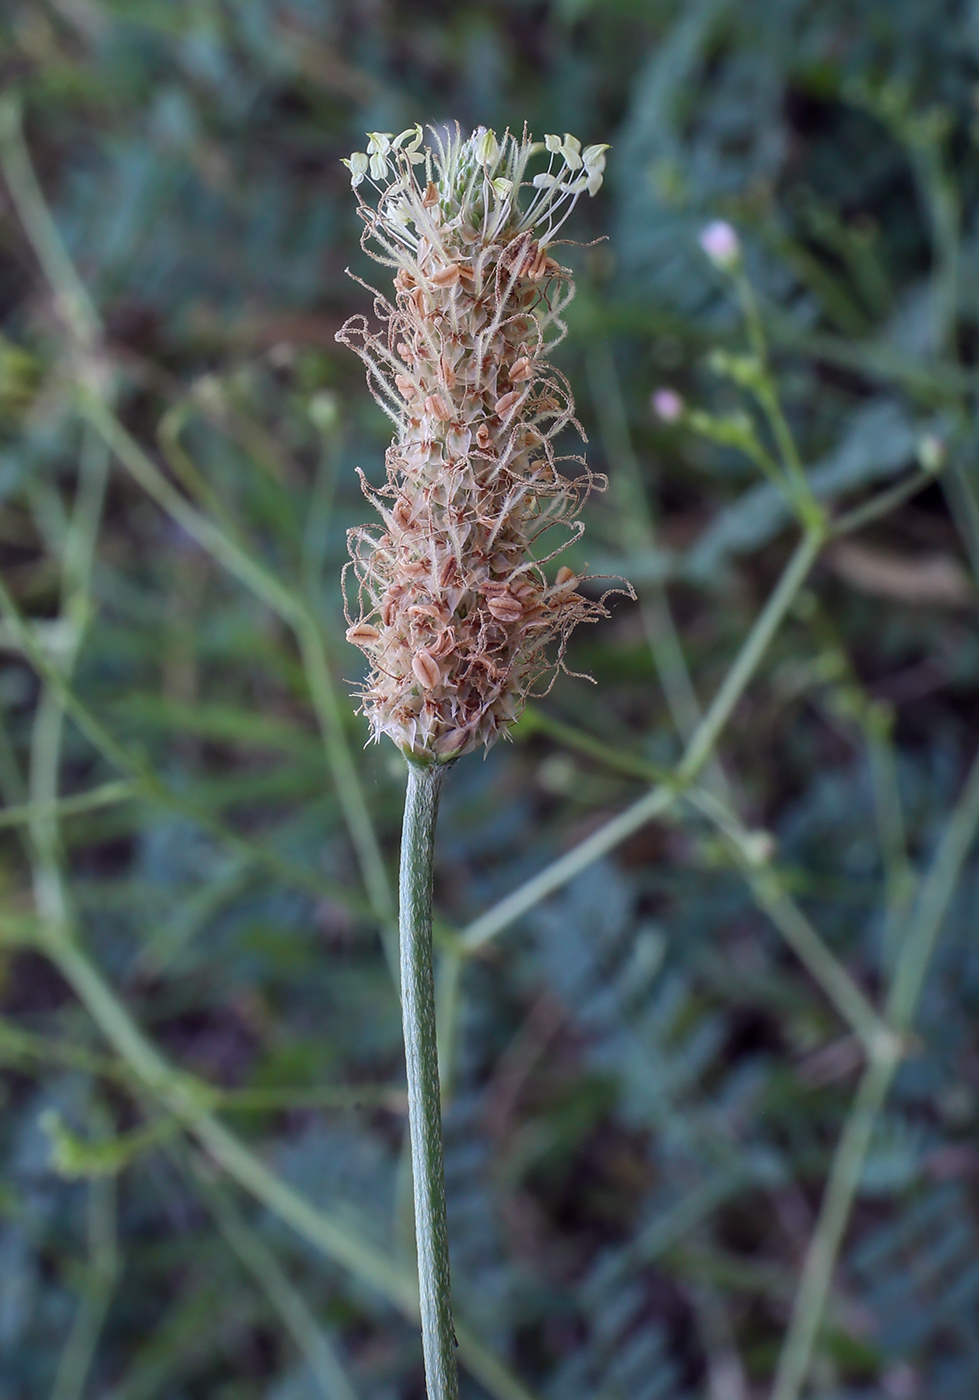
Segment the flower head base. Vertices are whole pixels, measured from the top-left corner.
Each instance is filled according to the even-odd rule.
[[[337,336],[366,362],[369,385],[396,428],[387,454],[387,483],[377,491],[363,485],[382,518],[379,525],[349,532],[354,590],[348,596],[348,639],[367,654],[373,669],[361,695],[375,738],[386,732],[407,754],[421,761],[449,761],[479,746],[492,744],[520,712],[536,685],[561,668],[564,648],[574,625],[606,615],[604,600],[588,599],[577,591],[578,577],[566,566],[549,579],[546,566],[582,529],[578,511],[590,489],[600,484],[579,458],[560,459],[552,439],[568,423],[575,423],[570,389],[545,356],[565,331],[559,315],[574,293],[567,270],[546,249],[582,191],[600,186],[607,146],[581,147],[575,137],[548,137],[544,145],[479,128],[465,139],[457,128],[423,149],[420,127],[394,136],[371,133],[368,152],[346,162],[358,191],[369,173],[379,193],[375,205],[360,201],[364,247],[377,260],[396,269],[394,303],[375,292],[380,332],[358,315]],[[532,155],[549,153],[548,168],[531,182],[524,177]],[[569,481],[557,469],[561,460],[579,461],[584,470]],[[544,557],[533,558],[535,542],[542,541]]]

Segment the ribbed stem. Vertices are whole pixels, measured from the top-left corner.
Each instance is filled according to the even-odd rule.
[[[400,955],[402,1010],[406,1059],[415,1223],[423,1348],[428,1400],[458,1400],[458,1386],[455,1334],[452,1321],[432,951],[432,878],[435,829],[444,765],[422,766],[409,761],[402,839],[400,881]]]

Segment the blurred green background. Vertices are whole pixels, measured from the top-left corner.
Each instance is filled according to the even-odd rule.
[[[393,748],[370,747],[351,700],[361,657],[343,641],[339,581],[347,528],[369,517],[353,469],[379,480],[389,428],[334,331],[370,298],[343,270],[385,284],[357,246],[359,220],[340,157],[364,146],[364,131],[451,120],[612,142],[605,188],[566,227],[579,290],[557,359],[573,385],[591,464],[612,482],[591,504],[575,567],[631,579],[641,596],[574,638],[566,676],[485,761],[463,760],[445,785],[437,868],[450,1230],[465,1396],[562,1400],[743,1400],[769,1394],[802,1265],[865,1059],[859,1039],[785,942],[803,923],[876,1004],[912,935],[926,976],[902,1066],[880,1113],[865,1113],[840,1257],[811,1347],[813,1396],[972,1399],[979,1391],[979,960],[974,812],[958,806],[978,737],[979,6],[962,0],[520,0],[483,5],[354,0],[5,0],[0,16],[4,181],[0,197],[0,556],[5,589],[32,627],[26,640],[9,605],[0,634],[0,882],[0,1394],[5,1399],[411,1400],[423,1394],[420,1349],[410,1311],[411,1231],[399,1011],[383,948],[405,773]],[[815,493],[836,513],[908,480],[917,492],[824,550],[722,734],[709,779],[735,826],[680,801],[466,955],[456,934],[631,803],[682,754],[682,730],[712,698],[795,546],[790,511],[738,446],[759,410],[712,351],[749,349],[736,291],[697,246],[703,224],[723,216],[740,231],[785,415]],[[649,396],[667,384],[692,410],[678,425],[655,419]],[[184,501],[218,526],[237,554],[174,521]],[[24,150],[85,295],[52,242]],[[78,940],[55,938],[69,900]]]

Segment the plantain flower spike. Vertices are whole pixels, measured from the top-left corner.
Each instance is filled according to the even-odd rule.
[[[430,147],[417,126],[399,134],[369,133],[368,149],[345,160],[365,226],[361,245],[375,260],[394,270],[394,301],[374,291],[378,329],[354,315],[336,335],[365,361],[371,392],[395,425],[394,439],[386,455],[386,485],[372,490],[361,473],[362,487],[381,517],[380,524],[350,530],[345,589],[349,641],[364,651],[372,667],[360,697],[375,739],[386,733],[408,756],[419,762],[447,762],[494,741],[518,718],[528,696],[562,670],[565,647],[575,624],[608,615],[604,603],[581,596],[574,571],[551,562],[584,529],[578,515],[589,490],[604,485],[578,458],[556,457],[553,439],[569,423],[577,427],[569,385],[546,357],[566,332],[560,315],[574,294],[570,274],[548,252],[581,193],[595,194],[601,185],[607,145],[582,146],[572,134],[547,136],[543,144],[479,127],[471,134],[433,129]],[[535,559],[534,544],[552,529],[553,550]],[[547,167],[528,178],[527,164],[544,154]],[[558,469],[565,460],[580,464],[570,481]]]

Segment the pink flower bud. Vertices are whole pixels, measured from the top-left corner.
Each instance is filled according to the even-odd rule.
[[[710,223],[704,228],[699,236],[699,241],[701,248],[714,265],[723,270],[732,270],[741,259],[741,244],[735,229],[726,221],[718,220]]]
[[[663,421],[670,424],[678,422],[682,417],[685,406],[683,398],[674,390],[664,387],[655,391],[651,399],[651,404],[654,414]]]

